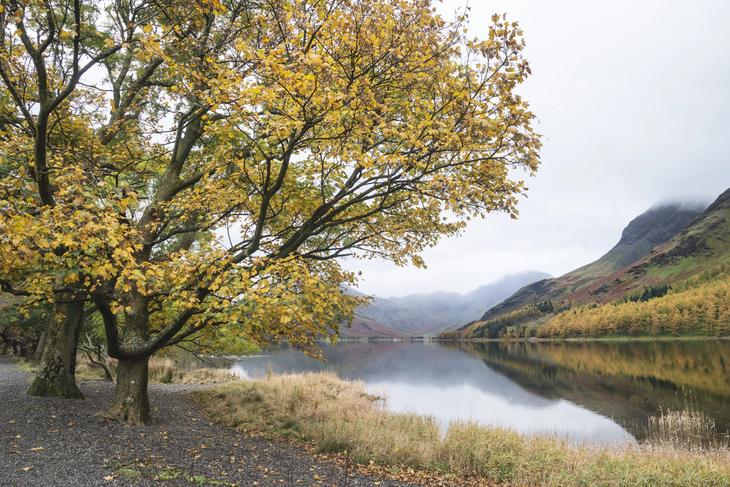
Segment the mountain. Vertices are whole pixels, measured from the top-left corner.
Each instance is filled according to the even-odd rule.
[[[341,336],[371,336],[398,337],[434,335],[443,330],[457,327],[479,318],[484,309],[498,303],[524,285],[550,276],[542,272],[531,271],[518,274],[505,276],[493,283],[482,286],[464,295],[458,293],[441,291],[429,294],[415,294],[397,298],[384,298],[376,297],[371,305],[356,310],[352,329],[341,328]],[[363,295],[353,289],[348,291],[354,294]]]
[[[643,286],[669,284],[691,277],[724,263],[730,263],[730,189],[728,189],[701,214],[692,221],[668,242],[660,246],[648,256],[614,273],[593,289],[595,300],[603,302],[620,297]]]
[[[730,189],[703,212],[701,206],[674,203],[655,206],[631,221],[624,230],[618,243],[598,260],[568,273],[558,278],[541,280],[524,287],[502,302],[486,311],[481,318],[483,322],[532,304],[550,300],[556,305],[574,303],[604,302],[621,297],[625,293],[645,285],[666,284],[682,279],[720,263],[727,255],[730,208]]]

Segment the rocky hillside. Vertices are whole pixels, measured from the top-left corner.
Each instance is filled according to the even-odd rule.
[[[506,300],[491,308],[480,318],[483,322],[529,305],[551,299],[556,305],[571,303],[602,302],[619,297],[624,293],[644,285],[670,282],[687,277],[696,269],[704,270],[713,260],[710,256],[701,266],[699,262],[679,258],[680,254],[686,257],[699,256],[702,251],[715,256],[716,250],[722,252],[717,240],[724,237],[710,237],[710,224],[716,230],[722,226],[723,216],[717,211],[725,207],[730,195],[728,191],[703,212],[701,207],[682,204],[667,204],[653,207],[630,222],[624,230],[618,243],[600,259],[558,278],[541,280],[520,289]],[[671,270],[667,266],[671,261],[677,269]]]
[[[643,286],[669,284],[685,279],[725,263],[730,263],[730,189],[728,189],[700,215],[692,221],[668,242],[660,246],[648,256],[616,272],[600,282],[589,291],[590,300],[603,302],[620,297]],[[577,295],[578,299],[586,300],[585,296]]]
[[[341,329],[342,336],[380,336],[384,337],[427,336],[434,335],[443,330],[457,327],[479,318],[485,309],[498,303],[525,285],[550,276],[544,273],[532,271],[519,274],[505,276],[493,283],[482,286],[464,295],[457,293],[442,291],[429,294],[417,294],[396,298],[384,298],[376,297],[371,305],[357,310],[352,329]],[[349,291],[358,294],[356,290]]]

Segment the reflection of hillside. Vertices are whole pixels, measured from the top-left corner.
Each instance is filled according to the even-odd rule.
[[[730,343],[714,341],[683,342],[595,342],[573,343],[463,343],[462,350],[484,361],[491,369],[504,375],[531,392],[552,399],[563,398],[626,424],[645,420],[648,416],[657,414],[660,410],[684,408],[691,394],[691,401],[716,420],[718,431],[730,430],[730,378],[727,373],[730,362]]]

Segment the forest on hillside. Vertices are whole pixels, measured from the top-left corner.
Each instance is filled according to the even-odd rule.
[[[515,327],[516,337],[520,338],[528,336],[528,328],[525,324],[536,320],[545,315],[556,311],[551,301],[547,300],[539,303],[527,306],[503,315],[495,319],[476,323],[471,326],[466,332],[464,336],[465,339],[481,338],[487,338],[491,339],[504,337],[510,328]]]
[[[616,335],[645,336],[706,336],[717,337],[730,335],[730,265],[725,264],[691,278],[674,284],[667,288],[649,287],[616,301],[601,305],[593,303],[574,307],[555,316],[537,329],[537,337],[545,338],[596,337]]]

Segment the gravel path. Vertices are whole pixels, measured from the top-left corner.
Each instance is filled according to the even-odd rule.
[[[95,415],[112,402],[115,385],[101,381],[83,381],[78,384],[88,400],[71,400],[30,397],[26,393],[32,374],[18,370],[13,359],[0,356],[0,430],[3,439],[0,445],[0,486],[121,486],[136,485],[191,486],[190,475],[195,479],[194,485],[284,486],[362,486],[395,487],[409,485],[341,470],[328,463],[319,462],[299,449],[258,438],[248,438],[224,426],[213,424],[185,394],[196,386],[150,384],[149,392],[154,424],[147,427],[130,427]]]

